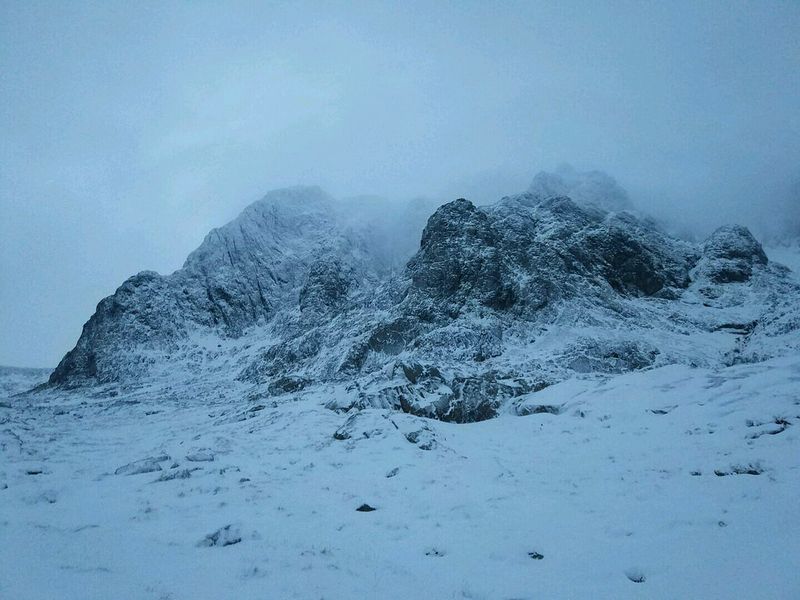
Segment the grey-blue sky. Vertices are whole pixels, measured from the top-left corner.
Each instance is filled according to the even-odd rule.
[[[607,169],[626,185],[645,210],[694,225],[701,234],[720,223],[737,219],[765,232],[787,220],[786,212],[799,210],[785,192],[800,173],[800,4],[793,2],[602,3],[598,2],[211,3],[1,2],[0,19],[0,364],[53,366],[75,340],[97,301],[133,273],[147,268],[165,272],[176,269],[207,232],[271,188],[298,183],[318,183],[337,196],[376,193],[391,198],[468,196],[480,202],[523,189],[536,171],[567,160],[578,167]]]

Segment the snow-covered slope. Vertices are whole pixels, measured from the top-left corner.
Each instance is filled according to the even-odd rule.
[[[11,399],[11,408],[0,408],[0,597],[18,600],[326,598],[471,598],[475,599],[612,598],[794,599],[800,596],[800,438],[800,358],[794,356],[713,369],[676,365],[618,375],[576,377],[519,399],[528,416],[509,414],[478,423],[457,425],[378,408],[339,414],[325,408],[329,393],[309,390],[272,399],[249,397],[246,384],[195,385],[191,397],[166,393],[160,385],[117,397],[97,390],[47,392]]]

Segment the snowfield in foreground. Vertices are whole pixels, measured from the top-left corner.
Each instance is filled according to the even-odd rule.
[[[528,397],[530,416],[503,415],[477,424],[455,425],[377,409],[337,413],[322,407],[330,399],[320,391],[247,402],[245,389],[199,383],[194,400],[153,386],[113,397],[100,391],[19,396],[3,400],[0,416],[0,597],[9,599],[384,598],[800,598],[800,356],[713,370],[673,366],[609,377],[590,376],[565,381]]]

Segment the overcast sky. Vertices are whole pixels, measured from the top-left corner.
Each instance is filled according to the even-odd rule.
[[[616,176],[645,210],[691,222],[701,234],[723,222],[739,220],[763,232],[799,213],[786,191],[800,176],[800,2],[614,2],[612,8],[593,2],[322,3],[30,2],[0,1],[0,365],[53,366],[74,343],[97,302],[130,275],[146,268],[165,273],[177,268],[210,228],[222,224],[270,189],[296,183],[319,184],[335,195],[379,194],[390,198],[467,196],[481,203],[524,189],[535,172],[567,161],[579,168],[599,168]]]

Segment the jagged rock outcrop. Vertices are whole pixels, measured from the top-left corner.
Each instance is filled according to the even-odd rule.
[[[704,243],[702,249],[702,259],[698,269],[698,275],[708,278],[712,283],[720,283],[743,282],[749,280],[752,274],[754,265],[766,265],[768,260],[760,243],[758,243],[747,228],[740,226],[724,226],[717,229]]]
[[[423,232],[420,249],[408,264],[407,271],[411,279],[411,291],[430,300],[425,307],[442,307],[446,314],[455,315],[464,304],[471,301],[487,307],[503,310],[511,307],[515,300],[511,274],[501,244],[501,237],[488,214],[478,209],[470,202],[462,198],[441,207],[430,218]]]
[[[463,422],[490,418],[513,404],[535,406],[526,396],[565,377],[618,373],[677,362],[708,366],[758,360],[800,346],[800,319],[792,308],[800,304],[800,289],[781,267],[770,264],[760,245],[744,227],[721,227],[700,247],[664,234],[652,222],[625,211],[608,211],[603,206],[627,206],[627,196],[607,175],[572,173],[537,177],[533,190],[481,208],[462,198],[435,209],[423,229],[417,250],[401,269],[395,252],[405,244],[376,233],[376,221],[343,213],[339,205],[318,188],[294,188],[271,193],[224,227],[211,232],[179,271],[167,276],[146,272],[129,279],[112,296],[101,301],[77,343],[51,375],[51,385],[132,382],[145,377],[195,378],[212,374],[254,387],[253,398],[324,392],[332,409],[348,410],[372,406],[400,410],[421,416]],[[561,194],[564,190],[579,195],[580,202]]]
[[[613,291],[627,296],[651,296],[661,293],[672,295],[689,285],[689,271],[697,260],[694,252],[688,245],[670,239],[628,214],[611,214],[581,207],[565,196],[541,201],[529,193],[503,199],[498,205],[482,210],[463,198],[444,205],[432,215],[423,233],[420,250],[408,264],[407,273],[411,281],[406,306],[413,315],[433,315],[439,312],[455,318],[463,307],[473,303],[499,311],[510,311],[519,316],[530,317],[551,303],[575,296],[594,295],[600,303]]]

